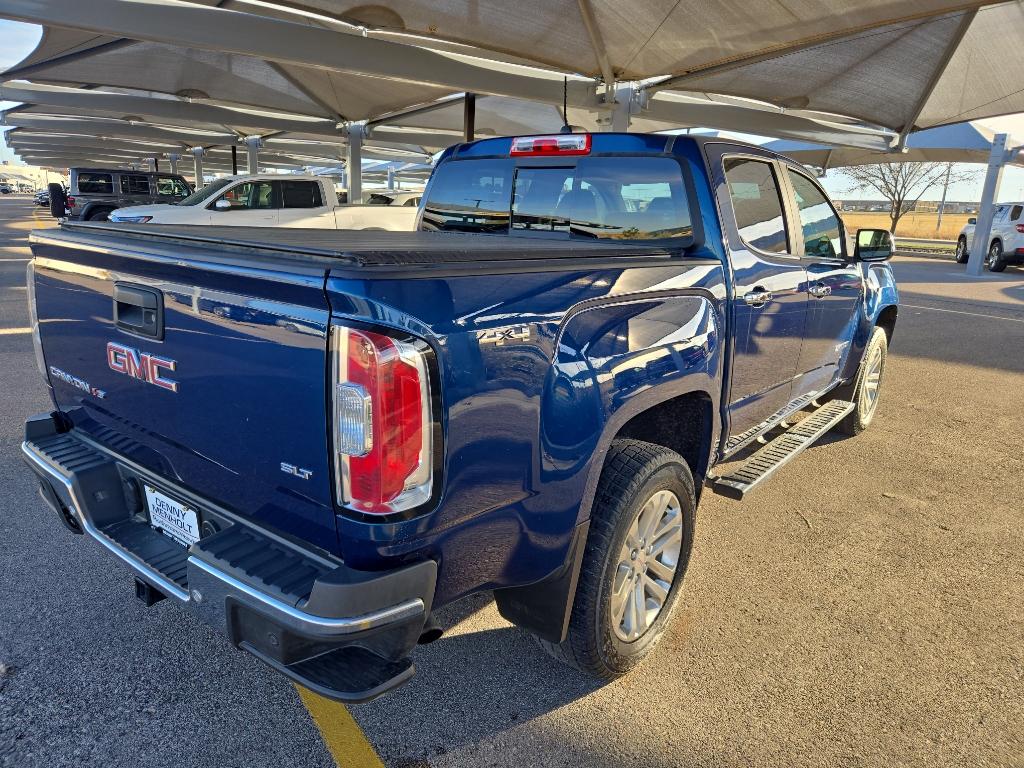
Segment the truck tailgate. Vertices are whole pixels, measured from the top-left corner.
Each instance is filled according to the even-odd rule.
[[[280,254],[244,264],[198,246],[182,250],[136,241],[126,247],[115,238],[58,232],[33,236],[34,282],[40,335],[55,402],[79,430],[140,465],[238,513],[247,515],[334,552],[337,546],[329,461],[325,388],[329,310],[324,291],[325,266]]]

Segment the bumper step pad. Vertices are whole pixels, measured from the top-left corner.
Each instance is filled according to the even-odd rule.
[[[807,448],[815,443],[854,409],[854,403],[841,400],[833,400],[816,410],[797,424],[765,445],[748,458],[742,466],[727,475],[710,479],[711,488],[716,493],[736,500],[740,500]]]
[[[408,681],[415,673],[415,667],[409,658],[391,661],[358,646],[353,646],[337,649],[297,663],[286,665],[261,652],[244,641],[241,646],[271,667],[321,696],[346,703],[360,703],[372,700]]]

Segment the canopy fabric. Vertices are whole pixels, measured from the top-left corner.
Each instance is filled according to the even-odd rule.
[[[882,148],[891,142],[827,115],[838,114],[907,135],[914,129],[1024,110],[1024,57],[1006,54],[1024,45],[1024,0],[996,3],[979,0],[760,0],[753,9],[747,0],[677,0],[521,0],[512,7],[494,0],[383,0],[371,5],[345,0],[215,0],[0,0],[0,15],[49,26],[38,49],[10,73],[39,82],[146,89],[222,105],[243,105],[331,120],[380,120],[462,91],[561,105],[565,73],[567,100],[578,125],[605,119],[613,106],[600,85],[632,80],[643,93],[631,109],[635,129],[668,123],[676,127],[692,124]],[[748,105],[721,103],[722,95],[757,101]]]
[[[964,123],[921,131],[910,135],[905,152],[897,153],[876,152],[845,146],[825,146],[808,142],[788,141],[774,141],[763,145],[768,149],[788,156],[802,164],[822,169],[837,168],[861,165],[906,162],[933,162],[988,163],[992,147],[993,132],[983,127],[968,123]],[[1024,166],[1024,151],[1018,151],[1009,162]],[[1024,140],[1011,140],[1008,145],[1015,148],[1024,145]]]

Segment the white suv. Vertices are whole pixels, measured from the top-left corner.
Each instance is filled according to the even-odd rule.
[[[986,267],[993,272],[1002,272],[1008,264],[1024,264],[1024,203],[1004,203],[996,206],[993,221],[990,240],[985,261]],[[976,221],[972,216],[959,235],[956,250],[956,262],[966,263],[973,244]]]

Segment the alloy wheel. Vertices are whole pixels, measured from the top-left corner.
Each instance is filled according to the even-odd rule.
[[[619,554],[612,587],[611,602],[611,620],[616,637],[625,642],[631,642],[640,638],[654,623],[664,608],[677,571],[682,542],[682,512],[678,497],[672,491],[662,490],[652,495],[641,508],[631,525]]]

